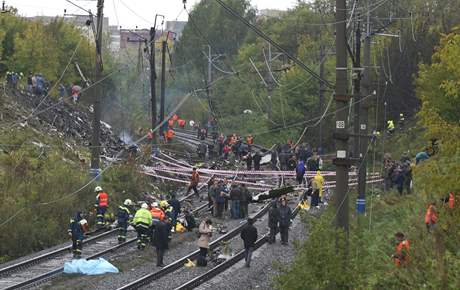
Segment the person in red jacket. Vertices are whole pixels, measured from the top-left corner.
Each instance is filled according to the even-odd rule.
[[[438,219],[435,207],[434,208],[434,203],[430,203],[427,209],[425,216],[425,222],[428,232],[431,232],[435,225]]]
[[[178,121],[178,125],[182,128],[184,128],[186,124],[186,121],[182,119],[179,119]]]
[[[409,261],[410,255],[409,257],[410,244],[409,240],[405,239],[404,234],[400,232],[399,232],[394,235],[397,241],[397,243],[395,248],[395,252],[392,256],[393,259],[396,266],[398,267],[405,264]]]
[[[107,209],[108,205],[108,194],[105,192],[103,190],[100,186],[96,186],[95,189],[96,195],[97,193],[95,206],[96,208],[96,226],[98,229],[102,228],[105,224],[105,213]]]
[[[190,183],[187,192],[187,194],[193,189],[194,192],[197,197],[199,197],[199,192],[197,188],[198,185],[200,180],[200,176],[196,168],[193,168],[192,170],[192,174],[190,179]]]
[[[455,197],[453,192],[450,192],[449,195],[449,208],[452,209],[454,208],[455,204]]]

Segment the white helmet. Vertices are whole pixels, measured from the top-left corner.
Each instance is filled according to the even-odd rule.
[[[147,203],[142,203],[141,208],[146,209],[148,209],[148,207]]]
[[[99,192],[103,191],[102,188],[103,187],[97,186],[96,186],[94,190],[95,192]]]
[[[126,199],[124,202],[124,205],[129,206],[133,204],[133,203],[130,199]]]
[[[158,206],[159,206],[157,202],[154,202],[150,205],[154,208],[158,208]]]

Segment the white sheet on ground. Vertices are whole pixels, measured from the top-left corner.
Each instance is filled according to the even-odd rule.
[[[99,259],[89,260],[81,259],[73,260],[64,264],[64,273],[71,274],[97,275],[108,273],[119,273],[119,270],[109,262],[102,258],[97,258]]]

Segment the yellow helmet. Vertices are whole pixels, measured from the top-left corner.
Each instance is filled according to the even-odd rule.
[[[161,208],[165,208],[169,206],[168,202],[166,200],[162,200],[161,202],[160,200],[160,206]]]

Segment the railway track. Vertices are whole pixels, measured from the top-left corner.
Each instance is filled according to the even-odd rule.
[[[185,283],[173,289],[176,290],[186,290],[193,289],[201,285],[222,273],[230,268],[240,261],[244,259],[244,248],[230,258],[212,268],[204,273],[199,275]],[[264,233],[256,242],[254,248],[254,252],[267,243],[268,243],[268,233]],[[300,209],[297,205],[292,214],[292,219],[295,219],[300,210]]]
[[[0,289],[20,289],[25,287],[29,287],[46,282],[58,276],[63,273],[63,263],[72,259],[71,246],[67,246],[54,251],[1,269],[0,276]],[[92,242],[91,246],[84,247],[84,258],[88,260],[97,258],[114,252],[120,249],[135,243],[137,239],[135,231],[129,231],[127,236],[128,240],[120,245],[114,237],[118,229],[113,229],[109,231],[91,239],[86,240],[85,243]],[[192,210],[192,213],[196,214],[208,208],[208,203],[205,201]],[[181,199],[183,201],[193,196],[192,194],[186,196]]]
[[[199,253],[199,250],[196,250],[182,257],[167,265],[163,268],[157,271],[144,276],[134,281],[119,288],[119,290],[124,289],[137,289],[144,286],[147,286],[154,281],[159,279],[169,274],[174,272],[183,267],[187,260],[191,260],[196,259]],[[221,242],[229,241],[235,237],[240,233],[246,222],[243,222],[233,229],[227,233],[221,236],[210,243],[210,250],[213,250],[220,246]],[[265,203],[259,211],[255,213],[252,217],[256,219],[261,217],[267,213],[270,205],[270,203]]]
[[[64,262],[72,259],[71,249],[72,245],[67,245],[37,256],[0,268],[0,289],[18,289],[36,284],[45,282],[62,273]],[[94,259],[102,256],[134,243],[137,239],[134,232],[128,231],[128,240],[120,245],[115,237],[118,232],[118,228],[115,228],[91,237],[83,241],[84,247],[84,259]],[[191,211],[193,214],[197,214],[208,207],[208,202],[203,202]],[[185,196],[179,199],[181,203],[193,197],[193,193]],[[203,183],[198,190],[202,190],[206,183]]]

